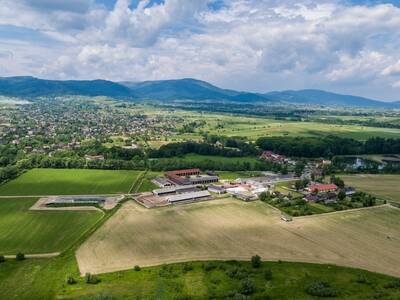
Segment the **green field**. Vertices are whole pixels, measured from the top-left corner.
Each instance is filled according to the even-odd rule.
[[[218,113],[203,113],[176,109],[173,116],[182,118],[188,123],[194,121],[205,121],[206,125],[193,133],[188,138],[187,134],[168,137],[162,137],[163,143],[185,140],[189,138],[195,140],[201,137],[200,131],[210,134],[220,135],[245,137],[251,140],[255,140],[260,137],[271,136],[311,136],[318,137],[332,134],[360,140],[365,140],[371,137],[376,137],[397,138],[400,134],[400,129],[392,128],[369,127],[365,126],[329,124],[316,122],[304,122],[275,120],[270,118],[246,116]],[[137,106],[133,111],[138,112],[151,116],[170,114],[170,111],[148,106]],[[154,146],[158,147],[160,143],[156,141]]]
[[[151,180],[158,176],[162,176],[163,173],[161,172],[147,172],[143,179],[137,192],[141,193],[146,192],[152,191],[153,190],[159,188],[159,186],[153,183]]]
[[[78,239],[81,235],[95,224],[102,216],[102,212],[92,211],[29,211],[29,208],[38,200],[34,198],[24,199],[0,199],[0,254],[14,254],[20,251],[27,254],[58,252],[64,250]]]
[[[395,202],[400,203],[400,175],[367,175],[363,174],[361,175],[341,175],[340,177],[344,180],[346,184],[360,190],[364,191],[373,195],[380,198]]]
[[[207,162],[211,164],[215,164],[219,166],[226,164],[230,164],[228,165],[239,163],[244,163],[246,162],[253,165],[259,160],[255,157],[228,157],[220,156],[204,155],[192,154],[188,154],[181,157],[166,158],[162,158],[156,159],[162,161],[177,161],[180,163],[184,163],[188,165],[192,164],[196,164],[198,162]]]
[[[329,282],[338,293],[338,297],[332,299],[354,300],[367,299],[397,300],[400,296],[400,290],[385,288],[387,284],[395,281],[392,277],[360,270],[327,265],[283,262],[264,262],[259,269],[252,268],[248,262],[194,262],[186,264],[177,264],[146,268],[139,271],[132,270],[99,275],[101,282],[96,285],[85,284],[84,279],[79,276],[73,255],[69,254],[62,257],[47,259],[30,259],[22,262],[8,261],[2,264],[0,268],[0,287],[2,299],[11,300],[76,299],[90,300],[99,299],[168,299],[191,299],[195,300],[212,299],[270,299],[293,299],[300,300],[323,299],[309,296],[305,292],[305,287],[312,282],[319,280]],[[246,277],[255,285],[254,293],[247,298],[234,298],[241,290],[241,284]],[[65,283],[67,275],[72,275],[78,282],[70,286]],[[270,270],[272,274],[272,279],[266,280],[264,275],[266,270]],[[231,276],[236,270],[238,275]]]
[[[107,170],[68,169],[33,169],[23,174],[16,179],[0,186],[0,196],[19,196],[64,195],[103,194],[108,194],[127,193],[139,175],[141,171]]]

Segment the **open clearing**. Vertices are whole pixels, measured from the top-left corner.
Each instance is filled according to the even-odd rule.
[[[400,276],[400,258],[398,250],[400,246],[400,210],[387,206],[296,219],[289,224],[280,220],[280,212],[259,201],[248,203],[227,199],[148,210],[131,201],[127,203],[80,247],[76,254],[81,273],[89,272],[100,273],[129,269],[135,265],[148,266],[174,262],[217,259],[248,259],[255,254],[259,254],[263,259],[327,263],[357,267],[373,271]]]
[[[55,195],[77,195],[100,194],[108,194],[127,193],[134,182],[136,181],[140,171],[108,170],[67,169],[33,169],[23,174],[16,179],[0,186],[0,196],[32,196]]]
[[[64,250],[78,239],[81,235],[95,224],[102,217],[103,213],[96,211],[32,211],[28,209],[38,200],[33,197],[28,199],[0,199],[0,254],[15,254],[20,251],[27,254],[59,252]]]
[[[364,174],[360,175],[341,175],[340,177],[344,180],[346,184],[352,186],[357,189],[364,191],[373,195],[377,197],[396,202],[400,204],[400,175],[375,175]]]

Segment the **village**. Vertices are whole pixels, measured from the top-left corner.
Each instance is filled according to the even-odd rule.
[[[158,188],[134,195],[134,200],[148,208],[152,208],[185,203],[214,200],[230,197],[244,201],[250,201],[261,200],[282,210],[282,220],[291,221],[293,216],[305,215],[376,205],[376,198],[361,192],[357,192],[354,188],[347,186],[340,178],[332,176],[328,182],[323,178],[321,168],[331,162],[323,159],[319,163],[311,162],[305,166],[302,173],[299,177],[293,172],[286,174],[280,174],[269,171],[260,172],[262,176],[257,176],[245,178],[237,178],[233,180],[221,179],[217,171],[203,171],[197,168],[169,171],[165,172],[163,176],[157,176],[151,180]],[[279,162],[291,161],[283,156],[268,151],[263,153],[260,158],[273,160]]]

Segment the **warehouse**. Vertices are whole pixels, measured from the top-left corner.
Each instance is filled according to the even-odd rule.
[[[153,179],[152,182],[162,188],[167,187],[173,186],[174,184],[169,180],[165,178],[159,177],[157,177]]]
[[[219,177],[215,175],[203,175],[199,173],[202,172],[198,169],[188,169],[186,170],[179,170],[166,172],[165,175],[169,180],[175,184],[180,185],[186,185],[207,184],[214,183],[219,181]]]
[[[193,201],[201,199],[205,199],[211,196],[211,194],[207,191],[198,191],[196,192],[186,193],[182,194],[174,195],[167,197],[168,202],[173,204],[176,203],[189,201]]]
[[[159,196],[165,195],[178,193],[179,194],[197,191],[198,189],[193,185],[187,185],[183,186],[174,186],[157,189],[153,190],[153,194]]]

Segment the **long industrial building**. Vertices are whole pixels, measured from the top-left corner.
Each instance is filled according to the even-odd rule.
[[[181,185],[189,185],[204,184],[208,184],[216,182],[220,181],[219,180],[218,176],[204,175],[199,174],[201,173],[200,169],[195,168],[197,169],[191,169],[171,171],[165,173],[165,176],[171,181],[176,184]]]
[[[172,203],[176,203],[186,201],[191,201],[198,200],[204,198],[210,197],[212,195],[207,191],[198,191],[196,192],[186,193],[182,194],[174,195],[167,197],[168,202]]]
[[[153,194],[159,196],[178,193],[179,194],[190,192],[197,191],[197,190],[196,186],[192,185],[185,185],[183,186],[174,186],[157,189],[153,190]]]

